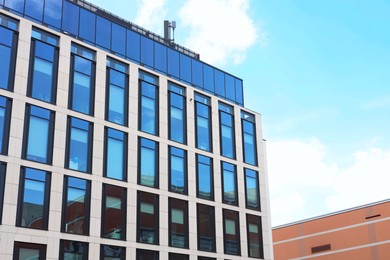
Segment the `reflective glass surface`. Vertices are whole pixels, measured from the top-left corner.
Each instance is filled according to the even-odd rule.
[[[158,195],[153,194],[139,191],[138,194],[138,213],[137,220],[138,218],[137,227],[137,241],[139,242],[151,244],[158,244],[159,238],[159,220],[158,216],[159,212],[159,208]]]
[[[105,176],[108,177],[120,180],[126,180],[126,173],[127,165],[126,160],[127,156],[127,137],[124,133],[110,128],[106,128],[106,158],[105,156],[106,163]]]
[[[26,1],[25,4],[25,13],[26,15],[35,19],[39,21],[42,21],[43,17],[43,12],[44,0],[35,0],[33,1]]]
[[[261,217],[259,216],[251,215],[247,214],[247,225],[248,249],[248,253],[249,257],[258,258],[264,258],[263,245],[262,232],[262,228]]]
[[[96,34],[96,44],[108,50],[111,48],[111,22],[103,17],[97,16],[96,19],[96,29],[97,27]]]
[[[191,82],[191,71],[192,73],[191,66],[191,58],[183,54],[180,54],[180,78],[181,80],[190,84]]]
[[[101,245],[101,259],[104,260],[125,260],[126,258],[126,249],[125,247],[121,247],[109,245]]]
[[[259,197],[259,193],[258,176],[257,172],[249,169],[245,169],[245,181],[246,195],[246,199],[247,207],[251,208],[258,209],[260,208]]]
[[[13,82],[15,66],[16,56],[16,42],[17,36],[14,31],[4,27],[0,26],[0,71],[1,71],[0,76],[0,88],[10,90],[13,88]],[[3,19],[7,19],[3,16],[0,16]]]
[[[6,98],[7,97],[0,96],[0,154],[7,154],[8,146],[9,130],[10,122],[11,104],[11,100]]]
[[[112,36],[111,40],[112,44],[112,51],[113,51],[120,56],[125,57],[126,53],[126,45],[125,47],[126,41],[126,29],[123,27],[115,23],[112,23]]]
[[[62,17],[57,14],[62,14],[62,1],[54,0],[45,0],[44,11],[44,22],[50,25],[48,27],[52,26],[56,28],[60,28],[61,26],[61,19]]]
[[[140,122],[140,130],[148,133],[157,135],[157,115],[158,117],[157,105],[158,91],[157,86],[144,81],[140,81],[141,102],[140,103],[141,107]]]
[[[77,241],[64,240],[60,240],[60,260],[87,260],[88,258],[88,243],[85,243]]]
[[[128,95],[128,78],[127,74],[109,67],[107,67],[108,73],[108,86],[107,90],[108,100],[106,115],[106,120],[122,125],[127,125]]]
[[[233,211],[224,209],[223,211],[224,225],[224,250],[225,254],[238,255],[240,255],[240,242],[239,217],[238,212]]]
[[[90,181],[85,180],[73,177],[65,176],[65,181],[64,194],[66,194],[64,202],[64,206],[62,222],[62,231],[67,233],[87,235],[89,234],[89,216],[90,194]]]
[[[215,246],[215,218],[214,207],[200,204],[197,204],[197,224],[198,246],[198,250],[203,251],[214,252],[216,251]]]
[[[80,22],[79,35],[81,38],[86,40],[91,43],[95,41],[95,28],[96,24],[95,19],[96,21],[96,15],[91,12],[84,9],[80,9]]]
[[[169,199],[169,245],[173,247],[188,248],[188,202],[181,200],[170,198]]]
[[[154,42],[150,39],[146,37],[142,36],[141,37],[141,64],[143,64],[149,67],[153,67],[154,65]]]
[[[244,162],[248,163],[249,164],[256,165],[257,163],[257,158],[255,139],[255,135],[254,130],[255,132],[255,127],[254,123],[244,120],[242,120],[243,134],[244,155]]]
[[[227,105],[220,103],[219,106],[220,128],[221,154],[226,157],[232,158],[233,159],[235,158],[235,154],[234,131],[234,127],[233,108]]]
[[[156,150],[158,145],[153,141],[146,139],[142,138],[139,139],[140,145],[139,176],[140,174],[139,180],[139,184],[152,187],[158,187],[157,170],[158,169],[157,162],[158,155]]]
[[[155,58],[154,56],[155,61],[155,65],[156,69],[166,74],[167,72],[167,47],[161,44],[157,43],[154,44],[155,54]]]
[[[179,53],[169,48],[168,49],[168,75],[178,79],[179,77]]]
[[[169,190],[173,192],[180,193],[187,193],[187,184],[186,161],[186,154],[184,150],[173,147],[169,147],[170,153],[170,183]]]
[[[102,237],[114,239],[124,240],[126,235],[126,189],[124,188],[103,184],[103,204],[104,206],[102,210]]]
[[[237,191],[237,182],[236,184],[237,179],[235,166],[231,164],[224,162],[222,162],[222,171],[223,191],[223,202],[229,204],[237,205],[238,204]]]
[[[67,168],[75,170],[85,172],[89,172],[90,168],[90,153],[91,155],[90,147],[90,143],[92,132],[92,126],[89,122],[74,118],[69,118],[70,122],[70,130],[68,133],[69,137],[68,148],[68,157]]]
[[[185,100],[186,102],[185,96],[176,92],[177,91],[184,94],[184,89],[172,89],[171,84],[170,88],[169,95],[169,139],[181,143],[186,143],[186,111]]]
[[[76,36],[78,35],[79,19],[79,8],[75,5],[67,1],[63,1],[63,11],[62,30],[63,30]]]
[[[211,151],[211,127],[210,108],[209,106],[202,103],[195,97],[196,113],[196,147],[203,150],[210,151]]]
[[[213,178],[212,159],[208,157],[197,154],[197,159],[197,196],[200,198],[211,200],[213,199]]]

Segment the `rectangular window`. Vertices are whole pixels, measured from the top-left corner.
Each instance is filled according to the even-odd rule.
[[[38,0],[33,2],[29,1],[25,1],[25,15],[34,19],[34,20],[41,21],[43,20],[43,12],[44,0]]]
[[[159,186],[159,180],[158,171],[159,167],[158,162],[159,156],[158,147],[158,143],[148,139],[143,138],[139,138],[139,142],[138,165],[138,184],[151,187],[158,188]]]
[[[102,212],[101,237],[106,238],[122,240],[126,240],[126,208],[127,204],[126,199],[126,189],[121,187],[114,186],[106,184],[103,184]]]
[[[2,214],[3,210],[4,196],[5,185],[6,177],[6,163],[2,162],[0,162],[0,225],[2,222]]]
[[[44,10],[44,22],[48,24],[48,27],[54,28],[53,27],[58,29],[61,28],[61,15],[57,15],[62,13],[62,2],[60,2],[56,0],[47,0],[45,1]]]
[[[223,209],[223,220],[224,242],[224,253],[226,254],[235,255],[239,255],[241,254],[240,249],[240,239],[239,220],[239,216],[238,212],[233,211],[225,209]]]
[[[200,198],[210,200],[214,200],[214,191],[213,186],[214,188],[213,169],[213,162],[211,158],[198,154],[196,156],[196,169],[197,175],[196,173],[197,183],[197,197]]]
[[[95,41],[95,37],[96,15],[93,13],[89,11],[82,8],[80,8],[80,15],[79,32],[79,36],[80,38],[85,40],[85,41],[93,44]]]
[[[238,205],[237,181],[236,166],[232,164],[224,162],[221,163],[222,173],[222,185],[223,199],[223,203],[235,205]]]
[[[16,58],[18,39],[18,21],[11,18],[0,13],[0,67],[0,88],[12,91],[13,89],[15,73]]]
[[[92,123],[79,119],[71,117],[68,117],[67,138],[67,146],[66,153],[65,168],[66,168],[78,171],[90,173],[91,172],[92,158],[92,147],[93,125]]]
[[[125,247],[121,247],[110,245],[101,245],[101,255],[100,259],[103,260],[126,260],[126,249]]]
[[[158,115],[158,77],[145,72],[141,71],[139,73],[139,108],[139,130],[154,135],[158,135],[158,122],[159,124]]]
[[[49,110],[28,104],[26,106],[24,134],[23,145],[23,158],[25,159],[42,163],[51,164],[52,162],[53,147],[54,133],[54,126],[55,116],[54,112]]]
[[[112,28],[111,47],[111,51],[118,55],[118,56],[125,57],[126,51],[126,29],[123,27],[115,23],[112,23]]]
[[[138,191],[138,196],[137,219],[137,242],[153,244],[159,244],[159,199],[158,195]]]
[[[123,132],[110,128],[105,127],[105,145],[104,168],[104,176],[110,178],[126,181],[127,179],[127,134]]]
[[[136,260],[159,260],[159,252],[157,251],[145,250],[141,249],[137,249],[136,254]]]
[[[170,146],[169,149],[169,191],[178,193],[187,194],[187,154],[184,150]]]
[[[90,115],[93,115],[94,107],[95,79],[95,52],[86,48],[72,43],[71,52],[71,63],[70,76],[69,99],[69,109],[82,113]]]
[[[184,254],[169,253],[169,260],[189,260],[189,256]]]
[[[197,204],[197,222],[198,244],[198,250],[212,252],[216,252],[215,229],[215,210],[213,206],[210,206],[201,204]]]
[[[246,203],[246,207],[251,209],[260,210],[260,204],[259,187],[258,172],[248,169],[244,168],[245,178],[245,183]]]
[[[21,242],[17,242],[15,241],[14,247],[13,260],[19,260],[24,259],[22,260],[28,259],[41,260],[45,260],[46,258],[46,245],[40,244],[27,243]]]
[[[234,111],[233,107],[220,102],[219,105],[220,133],[221,155],[230,158],[235,159],[235,144],[234,117]]]
[[[72,177],[68,176],[64,176],[63,202],[62,213],[62,217],[61,232],[84,235],[89,235],[90,210],[91,192],[91,181],[86,180]]]
[[[186,142],[186,100],[186,95],[185,88],[169,82],[168,90],[169,96],[169,109],[168,113],[169,135],[170,140],[185,144]]]
[[[208,257],[198,256],[198,260],[216,260],[216,258],[212,258]]]
[[[264,258],[263,248],[262,229],[261,217],[259,216],[252,215],[246,214],[247,220],[247,226],[248,248],[248,253],[249,257],[258,258]]]
[[[77,259],[78,260],[88,260],[88,243],[76,241],[64,240],[60,240],[60,251],[59,260]]]
[[[49,172],[25,167],[22,167],[21,170],[19,186],[18,207],[16,223],[16,226],[38,229],[47,230],[48,226],[48,218],[51,176]]]
[[[212,134],[211,127],[211,115],[210,98],[206,96],[202,95],[198,93],[195,93],[195,113],[196,135],[196,147],[203,150],[211,152],[212,150],[212,142],[211,138]]]
[[[243,143],[243,148],[244,162],[249,164],[256,165],[257,165],[256,139],[255,130],[255,116],[246,112],[242,111],[241,114],[242,127]]]
[[[51,34],[40,30],[36,28],[33,28],[32,34],[30,58],[29,73],[28,86],[27,95],[30,97],[54,104],[55,104],[56,100],[57,77],[58,73],[58,63],[59,47],[58,49],[59,39],[57,36]]]
[[[169,198],[169,245],[173,247],[185,248],[189,248],[188,235],[189,231],[188,216],[188,203],[187,201]]]
[[[128,65],[108,57],[107,60],[107,75],[106,98],[106,120],[114,123],[126,126],[128,125],[128,103],[129,95],[128,82],[129,78],[128,73]]]
[[[0,96],[0,154],[7,155],[8,151],[9,136],[10,126],[11,113],[12,105],[12,100],[9,98],[5,98],[7,97]]]
[[[101,16],[97,16],[96,19],[96,29],[97,27],[96,34],[96,45],[97,45],[109,51],[111,47],[111,22]]]

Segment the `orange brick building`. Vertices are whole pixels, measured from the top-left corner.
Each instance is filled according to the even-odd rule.
[[[390,260],[390,199],[354,208],[341,211],[273,228],[273,234],[274,256],[275,260],[297,259],[336,260]]]

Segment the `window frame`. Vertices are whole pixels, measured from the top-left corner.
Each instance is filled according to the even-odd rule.
[[[168,190],[171,192],[179,194],[188,195],[188,160],[187,151],[183,149],[172,146],[168,146],[168,152],[169,156],[168,161]],[[184,188],[183,192],[174,191],[172,188],[172,156],[178,157],[180,156],[174,155],[172,153],[172,149],[176,149],[182,151],[183,153],[183,157],[179,157],[183,159],[183,166]]]
[[[34,162],[43,164],[52,165],[53,158],[54,138],[55,130],[54,132],[55,122],[55,112],[51,110],[30,104],[26,103],[25,112],[23,136],[22,159]],[[41,162],[36,160],[28,159],[28,153],[27,155],[28,148],[30,128],[31,121],[31,117],[36,117],[48,121],[48,134],[47,138],[46,157],[47,158],[46,162]],[[48,111],[50,114],[49,119],[43,118],[39,116],[33,115],[31,113],[31,106]]]
[[[247,239],[248,257],[253,258],[263,259],[264,257],[264,246],[262,232],[262,221],[261,216],[252,215],[250,214],[246,214],[246,225]],[[259,257],[250,256],[250,248],[251,250],[250,243],[250,239],[249,224],[256,224],[258,228],[258,238],[260,242],[260,246]],[[259,220],[258,221],[257,223],[254,223],[255,219]],[[253,219],[253,221],[254,222],[250,223],[252,220],[250,219]]]
[[[44,244],[30,243],[15,241],[14,241],[13,260],[19,260],[20,254],[20,249],[24,248],[27,249],[35,249],[39,250],[39,260],[45,260],[46,258],[47,245]]]
[[[122,247],[118,246],[104,244],[100,244],[100,260],[104,260],[106,256],[104,254],[104,247],[116,247],[121,249],[122,251],[121,250],[121,255],[119,257],[115,256],[107,256],[110,257],[119,258],[121,260],[126,260],[126,247]]]
[[[67,242],[72,242],[76,243],[83,244],[83,250],[85,250],[85,251],[82,257],[82,260],[88,260],[89,252],[89,244],[88,242],[84,242],[71,240],[60,239],[59,258],[59,260],[65,260],[64,254],[66,253],[64,249],[64,243]]]
[[[222,201],[223,203],[228,205],[239,206],[238,186],[237,180],[238,176],[237,175],[237,166],[234,164],[229,163],[224,161],[221,161],[220,168],[221,166],[221,182],[222,190],[221,188],[222,194]],[[236,201],[233,203],[228,202],[230,201],[225,200],[225,185],[224,187],[225,171],[224,164],[231,165],[233,166],[234,170],[233,175],[234,173],[235,188],[234,186],[235,191],[234,192],[234,196]],[[230,172],[232,172],[229,170],[225,170]]]
[[[223,224],[222,222],[223,228],[223,238],[224,250],[224,254],[230,255],[234,255],[241,256],[241,246],[240,241],[241,243],[240,232],[240,227],[239,212],[227,209],[223,209]],[[236,238],[235,242],[237,243],[237,254],[232,254],[227,252],[226,247],[227,249],[226,240],[227,235],[226,230],[226,220],[232,220],[232,219],[233,218],[228,218],[228,215],[234,215],[232,214],[236,215],[233,217],[235,218],[233,221],[235,222],[235,234]]]
[[[213,153],[212,129],[212,109],[210,104],[211,102],[211,97],[203,95],[199,93],[195,92],[194,94],[194,98],[195,102],[194,103],[195,123],[195,147],[200,150],[208,152]],[[198,104],[201,105],[207,106],[208,110],[208,116],[207,121],[208,119],[208,144],[210,149],[209,150],[200,148],[199,146],[198,121]],[[204,98],[208,100],[208,105],[203,102],[196,100],[196,96],[198,96]],[[199,116],[203,118],[205,117],[201,116]]]
[[[101,213],[101,232],[100,237],[104,239],[107,239],[119,241],[126,241],[127,225],[127,221],[126,223],[127,217],[127,188],[119,186],[111,185],[112,184],[103,183],[102,186],[102,197],[101,206],[102,204]],[[121,195],[121,222],[123,225],[123,227],[121,227],[121,237],[120,239],[116,239],[111,237],[108,237],[104,235],[106,219],[105,214],[106,216],[105,209],[106,211],[107,201],[107,190],[106,190],[108,186],[114,187],[118,189],[121,189],[122,194]]]
[[[83,234],[73,233],[70,234],[90,236],[89,235],[90,227],[90,217],[91,195],[91,181],[72,176],[64,175],[63,188],[62,208],[61,217],[61,232],[64,233],[70,233],[65,231],[65,216],[67,212],[68,188],[69,190],[69,178],[73,178],[86,181],[86,185],[84,203],[84,208],[85,214],[84,218],[85,222],[83,228]]]
[[[219,118],[219,127],[220,147],[220,155],[226,158],[229,158],[235,160],[236,158],[236,147],[235,128],[234,109],[235,108],[231,106],[221,102],[219,102],[218,116]],[[231,141],[232,149],[232,156],[230,157],[223,154],[223,143],[222,126],[224,125],[230,127],[232,131]],[[230,126],[223,124],[222,119],[222,115],[224,114],[229,115],[231,118],[232,125]],[[221,109],[220,108],[221,105],[225,107],[229,107],[233,110],[232,112],[234,113],[229,113]]]
[[[215,200],[214,183],[214,162],[213,158],[200,154],[196,154],[196,193],[197,198],[213,201]],[[205,164],[198,161],[200,156],[208,158],[210,161],[210,166],[209,164],[210,172],[210,188],[211,192],[210,197],[209,199],[204,197],[200,196],[199,187],[199,179],[200,181],[199,174],[200,174],[199,169],[199,164]]]
[[[196,207],[197,213],[197,249],[198,251],[209,252],[217,252],[216,249],[216,234],[215,215],[215,207],[209,205],[197,203],[197,209]],[[201,211],[200,210],[201,207],[210,211],[212,216],[211,217],[211,224],[213,225],[212,229],[213,237],[212,249],[210,250],[202,250],[200,247],[200,233],[201,235],[200,228],[200,219],[199,215]],[[206,212],[205,210],[201,212]]]
[[[137,173],[137,184],[143,186],[152,188],[159,189],[159,142],[157,142],[153,140],[139,136],[138,139],[138,156],[137,161],[138,166]],[[141,155],[142,143],[142,139],[144,139],[148,141],[152,141],[155,145],[154,151],[155,167],[154,172],[155,182],[153,186],[149,186],[144,184],[142,184],[141,180],[142,174],[141,159],[142,161]],[[150,149],[152,148],[146,147],[144,148],[146,149]]]
[[[56,105],[57,95],[57,91],[59,60],[59,46],[57,46],[31,36],[30,53],[29,68],[28,73],[27,92],[27,96],[40,101]],[[38,99],[32,96],[33,80],[34,71],[35,65],[36,43],[37,41],[54,47],[54,58],[52,62],[53,66],[52,85],[51,93],[51,97],[50,101],[46,101],[41,99]],[[59,37],[43,30],[33,27],[32,31],[36,30],[41,32],[41,33],[49,35],[58,39],[59,42]],[[39,58],[42,59],[44,58]]]
[[[4,123],[3,134],[2,147],[0,147],[0,154],[3,155],[8,155],[9,140],[10,134],[11,119],[12,105],[12,99],[5,96],[0,96],[0,98],[4,98],[6,103],[5,106]]]
[[[7,170],[7,164],[4,162],[0,161],[0,226],[2,223],[2,216],[4,204],[4,199],[5,189]]]
[[[17,209],[16,222],[15,226],[25,228],[40,230],[48,230],[49,214],[51,186],[51,173],[47,171],[42,170],[29,167],[21,166],[20,169],[19,187],[18,194],[18,205]],[[23,205],[24,203],[25,187],[26,175],[26,171],[27,167],[29,169],[38,170],[45,173],[44,191],[43,214],[42,219],[43,217],[43,224],[42,228],[22,226],[23,211],[24,209]]]
[[[260,198],[261,200],[260,193],[259,176],[259,172],[248,168],[244,168],[244,176],[245,194],[245,198],[246,208],[249,209],[260,211],[261,211],[261,203]],[[253,171],[255,173],[256,177],[256,197],[258,202],[258,206],[257,207],[253,207],[248,204],[248,198],[247,179],[247,170]],[[252,178],[251,176],[250,178]]]
[[[139,70],[138,87],[138,131],[152,135],[157,136],[159,136],[159,120],[160,116],[159,109],[159,97],[160,99],[159,91],[160,89],[158,84],[159,78],[159,77],[153,74],[146,72],[142,70]],[[148,132],[144,130],[142,130],[142,105],[143,107],[142,97],[144,96],[142,90],[143,88],[142,83],[144,82],[147,84],[153,85],[155,87],[154,108],[154,133]],[[147,79],[144,79],[144,75],[155,79],[155,82],[148,81]],[[150,97],[146,96],[146,98],[152,99]]]
[[[160,226],[159,215],[158,213],[160,208],[159,205],[159,196],[160,195],[151,193],[138,190],[137,193],[137,221],[136,234],[137,236],[136,241],[137,243],[155,245],[159,245],[160,243],[159,237],[160,233]],[[154,229],[155,242],[153,243],[149,243],[141,241],[140,242],[141,232],[141,212],[142,194],[145,196],[150,196],[150,199],[148,198],[145,200],[153,204],[154,208],[153,207],[154,211],[153,213],[154,217],[154,225],[155,231]]]
[[[171,82],[168,82],[168,134],[168,139],[174,142],[180,143],[186,145],[187,143],[187,111],[186,92],[186,88],[182,86],[175,84]],[[172,105],[172,95],[177,95],[181,97],[182,99],[183,108],[181,109],[183,113],[183,142],[178,141],[173,139],[172,136],[172,114],[171,116],[172,107],[176,107]],[[171,85],[175,86],[173,87],[178,87],[182,89],[184,94],[180,94],[177,92],[170,90]]]
[[[71,46],[70,59],[69,83],[68,94],[68,109],[85,115],[94,116],[95,108],[95,104],[96,73],[96,60],[94,57],[96,56],[96,52],[86,47],[76,44],[72,42]],[[89,113],[85,113],[74,109],[73,107],[74,87],[75,64],[75,63],[75,55],[83,59],[89,60],[91,63],[91,73],[90,77],[91,81],[90,83],[89,102]],[[77,53],[72,50],[74,48],[80,49],[86,51],[94,55],[92,58],[87,58]],[[82,73],[83,75],[87,74]]]
[[[257,143],[256,128],[255,115],[254,115],[242,110],[241,113],[241,120],[242,140],[242,144],[243,150],[242,148],[243,158],[243,162],[250,165],[257,166],[258,166],[258,156]],[[254,164],[250,163],[249,164],[246,160],[245,146],[244,125],[244,121],[247,122],[251,123],[253,126],[253,137],[254,145],[253,143],[254,149]],[[253,117],[253,121],[251,120],[247,120],[245,117],[246,114],[247,116],[247,118],[252,116]]]
[[[168,204],[168,245],[171,247],[178,248],[189,249],[189,226],[188,205],[188,201],[169,197]],[[173,223],[172,220],[172,210],[174,209],[173,205],[174,203],[183,204],[180,206],[184,206],[184,208],[180,208],[183,210],[183,217],[184,235],[184,245],[183,247],[175,246],[172,244],[172,237],[173,233],[172,228]]]
[[[169,252],[168,259],[171,260],[176,260],[178,259],[174,257],[180,257],[185,260],[189,260],[189,255],[187,254],[182,254]]]
[[[128,163],[128,134],[119,130],[113,128],[107,127],[105,127],[104,132],[104,146],[103,167],[103,176],[110,179],[127,182],[128,176],[128,171],[127,167]],[[123,145],[123,149],[122,160],[123,160],[122,167],[123,170],[122,175],[122,179],[118,179],[113,177],[108,176],[108,168],[107,170],[108,164],[108,142],[110,138],[117,140],[119,140],[119,139],[113,137],[109,137],[109,130],[113,130],[119,132],[124,135],[123,136],[123,140],[120,140],[121,141]]]
[[[136,260],[140,260],[141,258],[139,257],[144,257],[140,255],[143,253],[149,253],[153,254],[153,258],[155,258],[152,260],[158,260],[159,258],[159,251],[150,250],[137,248],[136,251]]]

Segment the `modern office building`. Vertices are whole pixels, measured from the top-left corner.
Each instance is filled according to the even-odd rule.
[[[234,260],[251,258],[272,259],[272,235],[270,223],[265,151],[262,135],[260,115],[244,107],[242,80],[201,61],[198,54],[81,0],[0,0],[0,259],[109,259]]]
[[[305,220],[273,228],[274,254],[275,260],[297,259],[301,260],[305,259],[326,260],[386,260],[390,259],[390,200],[386,200],[377,202]]]

